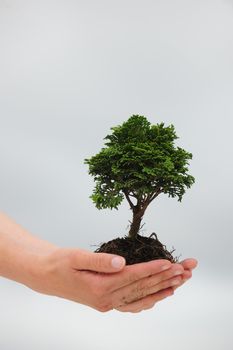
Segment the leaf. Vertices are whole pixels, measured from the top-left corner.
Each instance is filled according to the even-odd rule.
[[[134,115],[120,125],[111,128],[112,133],[105,137],[105,147],[101,148],[100,152],[88,159],[83,160],[89,167],[89,174],[93,176],[96,186],[91,197],[98,209],[108,208],[113,209],[117,209],[124,198],[124,193],[135,193],[138,202],[147,195],[151,195],[158,189],[172,198],[177,197],[180,202],[186,190],[191,187],[195,181],[194,177],[188,173],[189,160],[192,159],[192,154],[175,145],[175,140],[178,139],[175,130],[174,125],[165,126],[164,122],[153,125],[143,116],[138,115]]]

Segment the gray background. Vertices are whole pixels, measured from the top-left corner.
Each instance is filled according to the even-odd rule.
[[[143,114],[153,123],[162,122],[175,125],[179,139],[176,143],[194,154],[190,169],[197,182],[180,203],[163,195],[153,202],[145,215],[143,232],[146,236],[155,230],[168,248],[176,247],[177,256],[198,258],[199,265],[191,281],[152,310],[135,315],[112,312],[104,314],[72,302],[35,293],[23,286],[5,279],[0,279],[0,350],[31,349],[104,349],[155,347],[161,350],[232,349],[232,335],[230,325],[233,321],[232,238],[233,221],[232,217],[233,173],[232,155],[233,27],[233,1],[225,0],[87,1],[28,1],[0,0],[0,187],[1,209],[33,233],[60,246],[96,249],[92,245],[126,234],[131,213],[126,202],[117,210],[97,210],[89,198],[94,185],[83,160],[99,151],[111,126],[119,125],[132,114]]]

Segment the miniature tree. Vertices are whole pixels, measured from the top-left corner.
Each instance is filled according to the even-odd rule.
[[[125,197],[128,202],[133,215],[128,236],[131,238],[136,238],[141,227],[141,221],[149,204],[162,193],[166,194],[170,197],[176,197],[181,201],[186,189],[191,187],[194,182],[194,177],[188,174],[188,161],[192,158],[192,154],[179,147],[175,146],[174,142],[177,138],[174,126],[172,125],[165,127],[163,123],[152,125],[144,116],[134,115],[121,125],[111,128],[112,134],[108,135],[104,138],[106,147],[102,148],[100,152],[89,159],[85,159],[85,163],[89,165],[89,172],[94,178],[96,185],[91,198],[98,209],[113,208],[117,209]]]

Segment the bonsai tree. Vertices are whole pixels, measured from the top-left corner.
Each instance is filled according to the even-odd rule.
[[[124,199],[126,199],[132,212],[132,220],[128,234],[127,241],[135,245],[136,240],[145,246],[145,237],[139,235],[142,219],[149,204],[162,193],[181,201],[185,192],[195,182],[194,177],[188,174],[188,161],[192,158],[192,154],[179,147],[176,147],[174,141],[178,138],[173,125],[165,126],[164,123],[153,125],[143,116],[137,115],[132,115],[128,120],[121,125],[110,128],[113,132],[104,138],[106,147],[102,148],[100,152],[89,159],[85,159],[85,163],[89,165],[89,173],[93,176],[96,183],[93,193],[90,197],[93,201],[98,209],[112,208],[117,209]],[[119,240],[114,240],[115,244],[113,246],[111,241],[102,245],[96,252],[103,251],[111,253],[118,253]],[[157,247],[156,249],[164,250],[166,258],[175,261],[166,249],[158,240],[156,235],[152,234],[146,244],[152,246],[152,235],[154,235]],[[135,261],[129,258],[129,246],[124,248],[127,253],[119,252],[126,258],[126,262]],[[143,261],[151,259],[145,251]],[[162,256],[157,253],[152,258],[161,258]],[[134,253],[131,248],[130,255]],[[108,246],[112,247],[108,251]]]

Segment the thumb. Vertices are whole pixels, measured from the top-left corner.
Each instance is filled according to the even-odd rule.
[[[125,259],[121,256],[105,253],[95,253],[83,250],[76,250],[76,251],[73,256],[74,258],[73,262],[73,266],[75,269],[82,270],[89,270],[99,272],[109,272],[107,273],[116,272],[122,270],[126,263]]]

